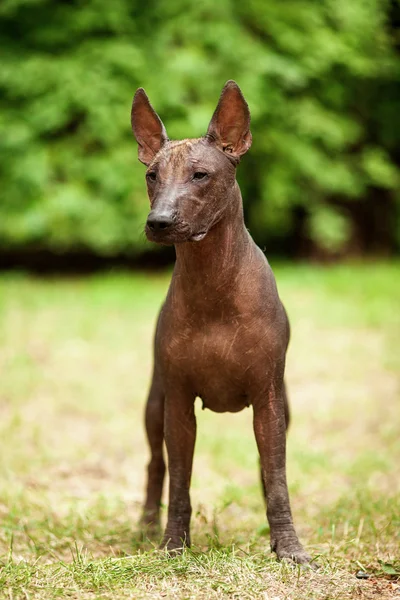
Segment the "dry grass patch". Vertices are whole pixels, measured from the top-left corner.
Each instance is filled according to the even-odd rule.
[[[317,573],[277,562],[268,550],[268,532],[259,487],[257,457],[249,409],[234,415],[215,415],[198,407],[198,435],[193,478],[193,548],[179,558],[169,558],[155,549],[156,541],[144,540],[136,528],[142,498],[147,454],[141,418],[151,369],[151,342],[155,318],[168,283],[168,276],[112,274],[81,279],[41,280],[15,274],[1,277],[0,286],[0,597],[9,598],[206,598],[293,599],[400,598],[400,520],[399,358],[400,318],[398,303],[400,288],[396,263],[325,268],[280,265],[276,269],[279,288],[291,318],[293,334],[288,361],[288,378],[293,417],[288,444],[288,470],[294,516],[301,539],[322,566]],[[360,569],[370,574],[364,582],[354,576]]]

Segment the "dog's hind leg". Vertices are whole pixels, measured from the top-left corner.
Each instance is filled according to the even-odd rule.
[[[166,467],[163,452],[164,430],[164,392],[161,380],[158,372],[157,365],[155,365],[149,394],[145,412],[145,425],[148,442],[150,447],[151,457],[148,466],[148,472],[146,493],[146,497],[141,522],[144,526],[154,530],[159,528],[160,522],[160,508]]]

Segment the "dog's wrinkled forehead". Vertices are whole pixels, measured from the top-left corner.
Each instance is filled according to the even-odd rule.
[[[215,158],[215,150],[211,148],[204,138],[197,138],[195,139],[186,139],[178,141],[168,141],[156,155],[149,168],[157,167],[165,173],[170,174],[177,178],[181,174],[196,167],[212,168]],[[220,153],[216,152],[217,156]]]
[[[150,166],[158,165],[163,168],[167,167],[167,166],[173,169],[178,169],[187,164],[189,159],[193,153],[194,148],[201,143],[201,139],[183,139],[185,140],[173,141],[168,141],[156,155]]]

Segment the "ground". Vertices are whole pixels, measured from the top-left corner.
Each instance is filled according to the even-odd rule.
[[[382,263],[323,267],[273,264],[280,292],[291,319],[293,333],[286,370],[293,418],[288,440],[288,473],[293,512],[299,536],[321,567],[316,572],[278,562],[269,550],[269,536],[259,484],[256,449],[251,426],[251,408],[235,415],[214,414],[197,406],[198,430],[192,490],[193,517],[192,538],[194,546],[181,557],[170,558],[158,550],[155,541],[143,540],[137,527],[148,455],[143,429],[143,410],[151,368],[151,352],[153,325],[171,274],[109,273],[87,277],[40,279],[17,273],[0,276],[0,598],[25,599],[80,598],[84,600],[125,598],[274,599],[371,599],[400,598],[400,482],[399,389],[400,289],[399,264]],[[370,579],[357,580],[356,571],[366,571]]]

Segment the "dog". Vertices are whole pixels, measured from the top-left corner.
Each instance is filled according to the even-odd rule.
[[[146,429],[151,455],[148,471],[147,492],[143,513],[143,524],[158,527],[165,466],[162,446],[165,439],[170,477],[168,519],[162,545],[169,551],[179,551],[190,544],[190,484],[196,432],[195,399],[200,396],[204,407],[216,412],[237,412],[248,406],[253,408],[254,430],[260,458],[262,480],[270,531],[271,547],[279,559],[288,559],[298,563],[307,563],[311,560],[299,541],[292,520],[286,476],[286,432],[289,414],[284,378],[285,359],[289,338],[288,318],[278,295],[275,278],[264,254],[256,245],[245,227],[241,194],[236,178],[236,166],[251,146],[250,111],[239,87],[233,80],[225,84],[205,137],[170,142],[163,124],[142,88],[135,93],[131,114],[132,129],[138,144],[139,160],[147,166],[146,179],[151,208],[145,230],[148,239],[156,243],[176,245],[176,261],[170,286],[157,323],[154,350],[154,368],[145,416]]]

